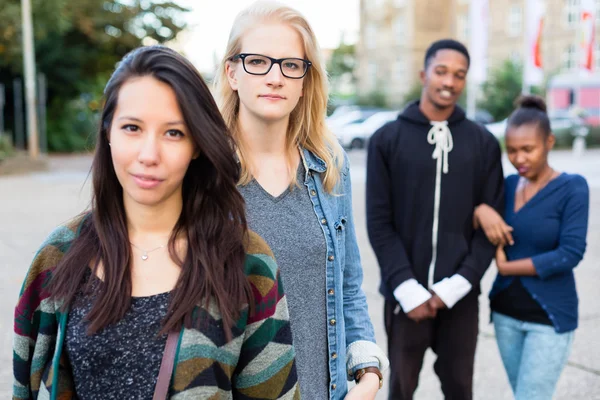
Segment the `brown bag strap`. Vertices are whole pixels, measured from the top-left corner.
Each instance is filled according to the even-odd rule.
[[[171,331],[168,335],[166,343],[154,393],[153,400],[167,400],[168,392],[172,374],[179,336],[179,331]]]

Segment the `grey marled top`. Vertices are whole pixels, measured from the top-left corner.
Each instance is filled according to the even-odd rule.
[[[255,180],[239,188],[247,204],[247,215],[249,228],[258,233],[270,246],[280,269],[284,288],[288,304],[302,399],[317,400],[329,399],[329,387],[327,326],[326,301],[326,261],[327,249],[324,232],[315,212],[307,189],[304,184],[305,174],[304,166],[301,162],[298,168],[297,177],[300,187],[289,188],[277,197],[271,195]]]

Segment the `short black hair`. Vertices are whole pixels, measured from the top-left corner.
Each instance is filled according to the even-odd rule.
[[[523,125],[536,125],[539,131],[545,139],[551,135],[551,128],[549,118],[547,112],[547,107],[543,97],[532,95],[522,95],[516,101],[516,105],[518,108],[509,116],[507,126],[509,128],[517,128]]]
[[[424,67],[426,70],[431,59],[436,56],[437,51],[446,49],[458,51],[466,57],[467,61],[467,66],[470,66],[470,56],[468,51],[466,47],[461,43],[453,39],[443,39],[435,42],[430,45],[426,52],[424,60]]]

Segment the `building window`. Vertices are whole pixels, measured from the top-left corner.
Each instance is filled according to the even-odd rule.
[[[468,14],[459,14],[457,20],[457,36],[460,41],[464,42],[468,42],[469,36],[469,18]]]
[[[577,55],[576,48],[574,45],[569,45],[566,49],[563,55],[563,68],[568,71],[571,70],[575,69],[577,64],[576,55]]]
[[[394,74],[397,82],[404,82],[407,76],[406,65],[406,61],[405,57],[401,57],[399,56],[396,60],[394,64]]]
[[[515,37],[521,35],[523,18],[522,11],[522,7],[519,5],[512,5],[509,10],[508,23],[507,32],[509,36]]]
[[[521,65],[522,61],[521,60],[521,52],[513,50],[510,54],[510,59],[514,65]]]
[[[565,0],[565,5],[564,12],[566,25],[571,28],[576,27],[579,21],[580,0]]]
[[[394,36],[394,41],[399,44],[405,43],[406,29],[406,22],[404,13],[399,13],[394,20],[393,25],[392,31]]]
[[[371,91],[376,89],[377,81],[377,63],[373,61],[370,61],[368,65],[368,82],[369,90],[372,90]]]
[[[375,25],[371,23],[367,25],[365,32],[365,40],[366,48],[369,49],[373,49],[377,47],[377,30]]]

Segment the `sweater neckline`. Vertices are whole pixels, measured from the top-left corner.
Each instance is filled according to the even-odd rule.
[[[552,179],[528,201],[524,205],[523,204],[519,210],[515,211],[516,195],[518,185],[520,176],[516,176],[515,183],[511,186],[509,210],[508,210],[512,216],[517,216],[521,214],[525,209],[525,211],[530,208],[537,203],[545,198],[553,192],[559,187],[562,186],[564,179],[567,175],[565,172],[561,172],[558,176]]]

